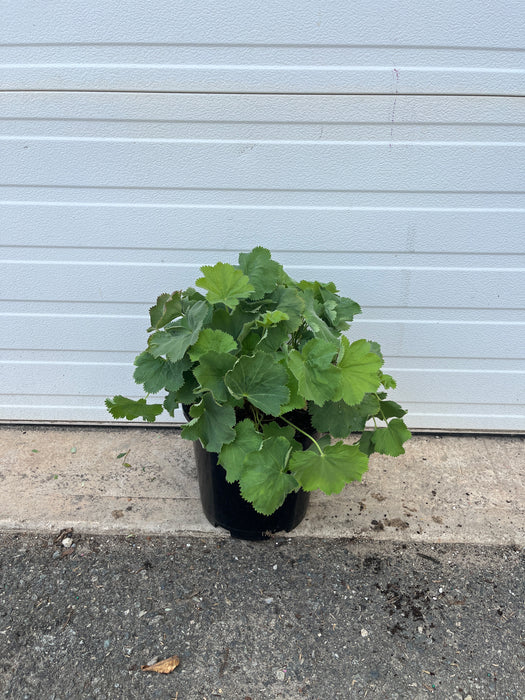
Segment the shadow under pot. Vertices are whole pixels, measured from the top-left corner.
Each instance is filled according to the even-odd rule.
[[[305,517],[309,501],[309,493],[302,490],[288,494],[283,503],[274,513],[268,516],[258,513],[249,502],[242,498],[238,482],[227,483],[225,470],[218,462],[218,454],[206,450],[199,441],[194,441],[194,449],[202,508],[207,519],[212,525],[221,527],[229,531],[232,537],[248,540],[268,540],[274,532],[293,530]],[[291,420],[304,430],[312,430],[307,411],[296,411],[291,414]],[[295,438],[306,450],[311,444],[311,440],[297,431]],[[185,417],[190,420],[189,412],[190,406],[184,404],[183,409]]]

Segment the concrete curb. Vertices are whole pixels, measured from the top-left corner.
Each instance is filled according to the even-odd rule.
[[[192,445],[182,439],[177,428],[104,427],[0,426],[0,531],[54,532],[68,527],[89,534],[140,534],[228,536],[207,523],[200,508]],[[414,542],[525,545],[524,437],[418,435],[407,444],[406,454],[395,459],[378,455],[371,457],[370,470],[361,483],[351,484],[339,495],[330,497],[313,493],[307,518],[290,536],[328,538],[347,537]]]

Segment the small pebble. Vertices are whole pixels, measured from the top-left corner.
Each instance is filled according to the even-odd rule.
[[[362,630],[361,628],[361,635],[364,639],[365,638],[369,636],[369,634],[367,630],[363,628]]]
[[[70,548],[72,546],[73,542],[72,538],[70,537],[65,537],[62,541],[62,546],[66,548]]]
[[[278,680],[283,681],[285,680],[285,672],[281,670],[279,670],[276,672],[276,676]]]

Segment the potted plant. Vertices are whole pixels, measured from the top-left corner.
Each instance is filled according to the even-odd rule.
[[[379,344],[364,339],[350,340],[344,333],[360,308],[357,303],[338,294],[335,284],[293,280],[263,247],[239,255],[238,267],[222,262],[201,268],[202,275],[195,283],[203,292],[191,288],[160,295],[151,310],[147,349],[135,358],[134,380],[149,394],[167,391],[162,403],[147,403],[147,398],[132,400],[119,395],[105,401],[113,418],[153,420],[165,410],[171,415],[181,403],[189,421],[182,429],[182,437],[194,441],[203,507],[208,520],[229,530],[233,535],[258,540],[273,532],[293,529],[305,514],[309,492],[319,489],[328,494],[339,493],[348,482],[361,479],[373,451],[394,456],[404,453],[403,444],[411,435],[402,419],[406,412],[395,402],[387,399],[385,391],[396,386],[393,378],[381,371],[383,360]],[[373,429],[364,430],[371,420]],[[355,439],[342,441],[355,433]]]

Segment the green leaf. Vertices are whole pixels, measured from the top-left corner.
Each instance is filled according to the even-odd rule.
[[[248,276],[250,282],[253,286],[254,290],[252,296],[253,299],[259,299],[274,289],[282,273],[282,266],[278,263],[272,260],[270,251],[262,247],[256,247],[249,253],[243,253],[239,254],[239,265],[243,273]]]
[[[197,341],[189,350],[189,355],[192,361],[197,361],[203,355],[210,351],[214,351],[218,353],[228,353],[237,349],[237,343],[231,335],[221,330],[213,330],[209,328],[204,328],[200,333]]]
[[[322,319],[319,312],[323,309],[314,296],[314,289],[306,288],[303,292],[303,298],[305,303],[304,316],[309,326],[312,330],[316,338],[322,339],[333,344],[338,344],[339,340],[339,333],[330,328],[324,319]]]
[[[317,451],[311,450],[300,452],[294,452],[290,460],[289,468],[303,489],[309,491],[320,489],[328,495],[340,492],[347,483],[357,480],[361,480],[363,473],[368,469],[368,458],[359,449],[356,445],[346,445],[342,441],[332,445],[327,446],[322,455]]]
[[[319,289],[316,295],[322,303],[321,310],[321,316],[325,318],[330,326],[340,331],[345,330],[349,328],[349,324],[353,319],[354,315],[361,313],[361,306],[348,297],[342,297],[330,290],[324,285],[319,285]]]
[[[184,384],[183,372],[189,368],[190,362],[185,358],[174,363],[159,357],[155,358],[149,352],[145,351],[136,357],[134,363],[136,367],[133,377],[136,383],[143,385],[147,393],[156,393],[163,389],[170,391],[176,391]]]
[[[245,460],[252,453],[258,451],[262,444],[263,437],[255,429],[254,423],[250,419],[246,419],[236,424],[235,429],[236,436],[233,442],[223,446],[218,459],[219,463],[223,466],[226,472],[226,479],[230,484],[240,479],[246,467]]]
[[[227,373],[225,380],[226,385],[233,396],[239,399],[243,397],[266,414],[278,416],[282,405],[289,400],[290,393],[286,385],[288,377],[286,369],[277,362],[275,356],[265,353],[259,353],[254,356],[243,356],[237,361],[232,370]]]
[[[257,315],[255,312],[249,312],[239,306],[237,306],[232,312],[224,307],[218,307],[214,308],[210,327],[227,333],[238,341],[246,325],[254,326]]]
[[[227,372],[232,369],[237,359],[232,354],[213,352],[213,351],[201,356],[199,365],[193,371],[193,372],[200,385],[201,389],[207,390],[211,392],[215,400],[219,403],[223,403],[227,401],[230,395],[226,387],[224,379]]]
[[[374,446],[372,442],[372,436],[374,431],[364,431],[361,436],[358,443],[359,450],[365,455],[370,456],[374,451]]]
[[[296,479],[290,474],[285,471],[288,457],[291,447],[286,437],[272,437],[264,441],[260,450],[249,455],[250,468],[244,470],[239,481],[242,497],[251,503],[256,511],[265,515],[270,515],[282,505],[287,495],[298,487]]]
[[[289,320],[289,316],[281,310],[275,310],[273,311],[267,311],[257,320],[257,324],[264,327],[268,327],[279,323],[284,320]]]
[[[147,404],[146,399],[132,400],[118,394],[112,399],[106,399],[105,404],[109,412],[115,419],[124,418],[128,420],[132,420],[140,417],[149,422],[154,422],[156,417],[161,414],[163,410],[163,406],[159,404]]]
[[[313,403],[309,403],[309,412],[312,417],[313,426],[320,432],[330,433],[334,437],[344,438],[354,432],[359,432],[364,430],[367,419],[375,415],[379,409],[379,404],[378,400],[374,394],[366,394],[362,402],[359,404],[352,406],[347,405],[344,401],[332,402],[327,402],[322,408]]]
[[[376,452],[392,456],[396,456],[404,454],[405,450],[402,446],[411,436],[410,432],[403,421],[398,418],[394,418],[388,423],[387,427],[375,429],[372,434],[371,439]]]
[[[196,282],[197,285],[208,290],[206,297],[211,304],[223,303],[228,307],[232,309],[238,305],[240,299],[251,295],[254,289],[248,277],[239,270],[227,263],[218,262],[215,266],[205,266],[201,267],[204,277],[199,278]]]
[[[377,413],[373,415],[378,415],[382,418],[387,419],[394,417],[401,418],[408,412],[397,403],[388,399],[388,401],[381,401],[379,405],[379,409]]]
[[[395,389],[397,385],[395,380],[391,375],[382,373],[380,375],[380,379],[381,383],[385,389]]]
[[[298,382],[296,378],[293,374],[287,367],[284,359],[281,363],[286,368],[288,376],[287,384],[286,385],[290,392],[290,397],[287,403],[281,407],[280,415],[283,415],[295,409],[306,409],[306,401],[303,396],[299,392]]]
[[[156,305],[150,308],[149,312],[150,316],[151,325],[148,332],[164,327],[168,323],[182,314],[181,292],[177,291],[171,294],[165,293],[158,297]]]
[[[299,327],[302,322],[302,315],[305,305],[304,299],[298,290],[292,287],[286,287],[279,285],[271,295],[271,299],[277,309],[285,313],[289,318],[282,322],[288,333],[294,333]]]
[[[383,364],[384,360],[381,350],[381,348],[380,344],[374,341],[369,341],[370,347],[370,351],[374,353],[380,358]]]
[[[187,315],[176,322],[164,331],[159,331],[150,336],[148,343],[148,352],[155,357],[164,355],[173,362],[182,359],[188,348],[196,342],[199,335],[200,331],[210,312],[210,308],[206,301],[198,301],[189,308]]]
[[[378,373],[382,364],[381,360],[375,353],[371,352],[369,342],[363,339],[355,341],[351,345],[344,335],[341,340],[341,350],[338,360],[338,367],[341,372],[341,390],[336,399],[343,399],[348,405],[355,405],[362,401],[366,393],[376,391],[380,383]]]
[[[333,344],[317,338],[313,338],[303,347],[302,352],[293,349],[288,356],[288,366],[298,382],[299,393],[305,398],[313,401],[321,407],[326,401],[333,399],[340,381],[338,368],[332,363],[336,350]]]
[[[256,352],[260,351],[272,353],[278,351],[284,343],[288,342],[289,338],[289,334],[283,321],[277,325],[266,328],[262,337],[258,342],[255,351]]]
[[[165,409],[172,417],[179,404],[193,404],[195,401],[200,399],[200,397],[196,392],[198,388],[198,383],[192,371],[184,371],[183,376],[184,384],[175,392],[170,392],[166,397],[163,404]]]
[[[263,435],[265,440],[274,437],[285,437],[294,450],[302,450],[302,445],[295,439],[296,435],[295,428],[290,425],[283,426],[274,421],[263,425]]]
[[[200,403],[191,406],[190,411],[191,421],[182,428],[181,437],[190,440],[200,440],[205,449],[211,452],[219,453],[223,445],[232,442],[235,438],[236,434],[233,428],[236,422],[235,411],[232,405],[217,405],[210,393],[204,395]]]

